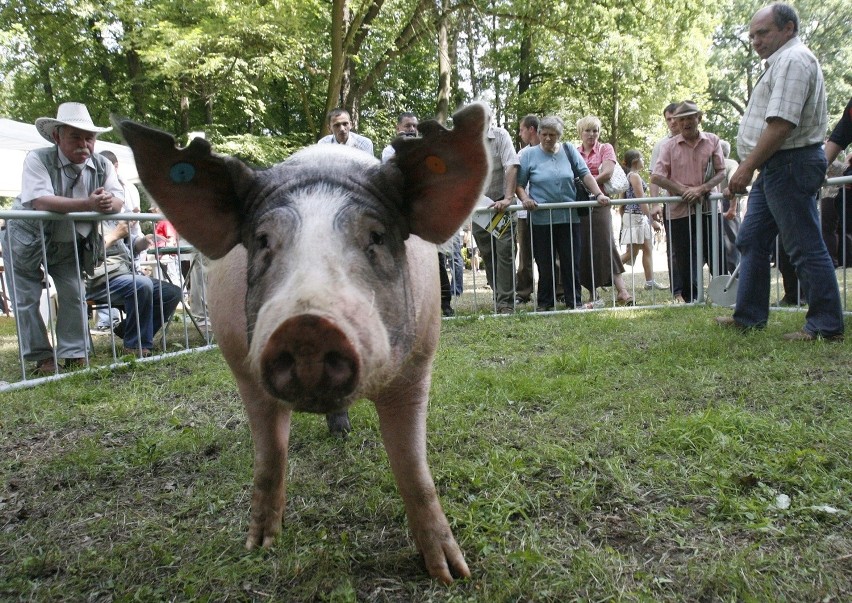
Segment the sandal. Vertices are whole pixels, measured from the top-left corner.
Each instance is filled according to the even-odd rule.
[[[616,299],[616,305],[625,307],[626,306],[634,306],[635,304],[634,300],[631,296],[630,298],[624,299]]]

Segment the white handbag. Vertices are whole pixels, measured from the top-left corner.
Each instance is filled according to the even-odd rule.
[[[608,197],[613,198],[626,192],[629,186],[628,178],[621,165],[616,162],[613,173],[610,179],[604,183],[604,191]]]

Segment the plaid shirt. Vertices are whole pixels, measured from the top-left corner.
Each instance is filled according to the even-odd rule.
[[[796,36],[782,46],[766,60],[767,66],[755,87],[739,127],[737,142],[737,148],[741,160],[745,159],[755,148],[769,118],[777,117],[794,124],[795,128],[781,146],[782,150],[799,148],[823,142],[828,123],[823,75],[818,61],[811,51]]]
[[[518,155],[515,151],[512,143],[511,136],[505,128],[490,126],[487,132],[487,144],[491,154],[491,168],[490,179],[484,194],[494,200],[504,199],[505,193],[505,184],[504,180],[505,170],[513,165],[519,165],[520,161]]]

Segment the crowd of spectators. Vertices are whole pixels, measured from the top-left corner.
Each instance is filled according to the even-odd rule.
[[[825,93],[818,61],[798,38],[798,16],[789,5],[776,3],[756,12],[749,29],[754,48],[767,65],[746,110],[737,139],[740,164],[730,158],[730,143],[701,128],[703,112],[691,99],[669,104],[662,111],[670,133],[655,145],[647,166],[640,150],[628,149],[619,164],[614,146],[602,140],[602,122],[594,115],[585,116],[576,122],[577,146],[564,142],[564,123],[560,117],[525,115],[518,125],[519,150],[507,130],[491,122],[485,136],[492,170],[476,213],[466,227],[468,241],[479,250],[495,313],[512,313],[534,299],[537,310],[552,310],[560,300],[569,309],[602,306],[601,291],[612,289],[612,302],[621,306],[635,303],[622,275],[641,255],[645,289],[668,289],[673,301],[690,303],[699,299],[705,263],[713,276],[739,270],[741,284],[733,317],[719,317],[719,324],[746,330],[765,326],[770,256],[774,257],[784,277],[785,303],[809,305],[805,328],[791,339],[843,338],[843,319],[833,267],[849,265],[852,249],[850,189],[815,200],[829,165],[836,173],[852,174],[852,158],[845,165],[834,161],[852,141],[852,99],[828,139]],[[168,322],[183,298],[178,276],[142,275],[138,254],[157,244],[176,245],[179,237],[164,220],[153,235],[143,235],[138,222],[13,220],[4,226],[2,241],[10,298],[17,317],[22,358],[34,364],[35,375],[59,373],[61,359],[66,367],[85,366],[90,352],[85,300],[103,306],[95,328],[115,331],[124,341],[124,351],[142,358],[153,353],[155,333]],[[13,209],[109,213],[141,211],[136,187],[119,179],[115,155],[93,153],[96,137],[112,128],[95,126],[84,104],[61,103],[55,116],[36,119],[37,130],[52,145],[29,153],[24,164],[21,193]],[[443,315],[454,315],[453,300],[463,292],[462,232],[437,251]],[[351,114],[341,107],[327,115],[329,133],[318,144],[343,144],[373,154],[373,141],[353,131]],[[58,293],[54,348],[38,306],[48,273]],[[653,259],[654,231],[666,232],[668,286],[656,281]],[[198,282],[191,306],[199,321],[206,321],[204,290],[206,263],[202,257],[191,280]],[[603,190],[625,177],[627,182],[616,195],[636,202],[619,205],[621,237],[614,231],[611,198]],[[395,136],[417,137],[418,119],[414,113],[402,112],[396,124]],[[578,200],[594,202],[588,209],[549,206]],[[659,204],[641,201],[650,197],[678,196],[680,202]],[[394,161],[394,148],[390,144],[382,150],[381,162]],[[710,202],[710,194],[723,191],[724,200]],[[111,313],[119,306],[125,313],[123,322]],[[716,250],[710,233],[721,232]],[[581,288],[588,290],[589,300],[583,304]]]

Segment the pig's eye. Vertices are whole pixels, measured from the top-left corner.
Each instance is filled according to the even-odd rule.
[[[370,241],[372,245],[384,245],[384,234],[373,231],[370,235]]]

